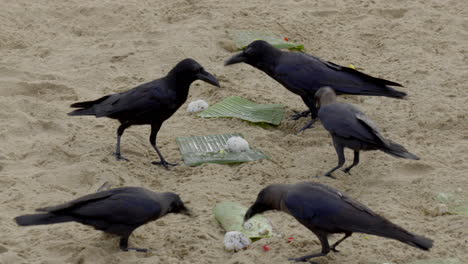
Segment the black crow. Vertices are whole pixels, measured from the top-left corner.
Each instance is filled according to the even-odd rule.
[[[254,204],[249,208],[244,217],[244,222],[257,214],[270,210],[279,210],[287,213],[291,215],[299,222],[309,229],[317,236],[321,243],[322,248],[321,252],[297,258],[289,259],[298,262],[304,262],[315,257],[325,256],[331,251],[339,252],[336,247],[355,232],[369,234],[394,239],[414,247],[424,250],[428,250],[432,247],[433,241],[427,238],[411,233],[380,216],[364,205],[354,200],[345,194],[333,188],[319,183],[306,182],[295,184],[276,184],[270,185],[261,190]],[[330,246],[328,240],[328,235],[337,233],[344,233],[344,237],[339,240]]]
[[[19,226],[42,225],[68,222],[72,221],[91,226],[98,230],[117,235],[121,237],[120,242],[120,248],[125,251],[130,250],[134,250],[146,253],[147,249],[133,248],[128,248],[128,239],[132,232],[137,228],[149,222],[162,217],[169,213],[181,213],[191,215],[177,194],[169,192],[158,193],[139,187],[122,187],[108,190],[87,195],[60,205],[36,209],[42,213],[18,216],[14,219]]]
[[[329,87],[323,87],[317,91],[316,96],[320,108],[318,112],[318,116],[322,124],[330,133],[332,137],[334,146],[338,157],[338,166],[326,173],[325,176],[334,177],[330,174],[345,164],[344,147],[354,150],[354,160],[351,166],[344,169],[345,173],[349,173],[351,169],[359,163],[359,151],[374,150],[380,150],[393,156],[406,159],[419,160],[419,157],[409,152],[402,146],[384,138],[381,134],[380,129],[362,112],[351,104],[337,102],[335,92]]]
[[[317,118],[317,111],[315,98],[314,96],[318,89],[324,86],[329,86],[336,90],[337,94],[345,94],[383,96],[398,98],[403,98],[407,95],[388,86],[403,86],[395,82],[373,77],[348,67],[344,67],[321,59],[311,55],[299,52],[292,52],[282,51],[272,46],[268,42],[261,40],[256,40],[250,44],[241,52],[235,55],[226,61],[225,65],[229,65],[237,63],[244,62],[264,72],[277,81],[290,91],[300,96],[310,110],[295,115],[294,119],[307,116],[310,112],[312,120],[298,132],[311,127]]]
[[[156,145],[156,140],[157,134],[163,122],[172,116],[186,100],[188,95],[190,84],[196,80],[202,80],[206,82],[219,87],[219,82],[215,77],[203,69],[203,67],[193,59],[185,59],[180,62],[164,77],[138,86],[125,92],[108,95],[93,101],[78,102],[71,105],[71,107],[80,108],[67,114],[71,116],[93,115],[97,117],[107,117],[119,120],[121,124],[117,130],[117,141],[115,155],[118,160],[128,160],[122,156],[120,150],[120,142],[123,132],[129,127],[133,125],[151,125],[150,142],[160,158],[160,162],[153,162],[153,164],[162,165],[166,168],[170,165],[177,165],[169,163],[165,160]]]

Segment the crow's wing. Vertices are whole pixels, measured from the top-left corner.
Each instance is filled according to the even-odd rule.
[[[107,197],[112,196],[115,191],[115,189],[111,190],[94,193],[87,195],[81,197],[76,199],[59,205],[35,209],[37,211],[55,213],[57,213],[61,211],[71,209],[77,206],[107,198]]]
[[[154,81],[140,85],[128,91],[111,95],[105,100],[93,106],[95,111],[96,117],[113,116],[117,116],[122,117],[129,116],[131,117],[144,114],[148,112],[156,112],[160,109],[164,109],[167,107],[170,90],[166,86],[162,78]]]
[[[370,130],[372,131],[374,135],[378,137],[381,141],[382,143],[386,144],[387,140],[381,135],[381,131],[379,127],[370,119],[363,113],[361,112],[355,112],[355,115],[358,120],[365,126]]]
[[[159,203],[145,195],[141,195],[138,193],[119,193],[106,198],[81,205],[68,212],[70,214],[79,218],[87,218],[103,220],[109,223],[120,223],[128,225],[137,225],[145,223],[160,216],[161,211],[161,207]]]
[[[365,116],[360,110],[349,104],[343,103],[335,103],[327,105],[320,108],[318,115],[324,127],[332,134],[345,138],[354,139],[373,144],[381,145],[385,142],[376,125]]]
[[[145,190],[137,187],[123,187],[106,191],[90,194],[60,205],[37,209],[37,211],[42,211],[57,214],[62,214],[71,215],[78,218],[83,217],[98,218],[102,220],[111,220],[111,222],[124,223],[139,223],[144,220],[153,218],[161,213],[161,208],[159,204],[147,196]]]
[[[288,192],[285,203],[290,213],[300,222],[310,229],[320,230],[332,233],[337,232],[361,232],[368,233],[374,229],[373,225],[378,225],[386,221],[364,205],[352,199],[346,195],[330,187],[321,184],[309,183],[311,184],[303,183],[294,188]]]
[[[406,94],[389,87],[386,85],[401,86],[400,84],[382,79],[376,78],[350,68],[341,66],[310,55],[296,52],[283,52],[281,56],[277,61],[277,65],[270,75],[294,93],[301,95],[310,94],[314,94],[319,89],[324,86],[330,86],[339,94],[373,95],[403,98]]]
[[[319,231],[331,233],[344,232],[357,232],[370,234],[395,239],[407,244],[424,250],[428,250],[432,247],[433,241],[425,237],[413,234],[378,215],[364,205],[337,190],[325,185],[311,182],[296,184],[292,190],[288,192],[285,203],[290,213],[300,222],[311,230],[315,232]]]

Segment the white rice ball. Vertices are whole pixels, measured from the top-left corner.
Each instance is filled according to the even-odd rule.
[[[237,136],[236,136],[229,138],[227,141],[227,147],[229,151],[236,152],[244,152],[250,150],[250,149],[249,145],[247,141],[241,137]]]
[[[251,244],[251,240],[241,232],[236,231],[226,232],[224,239],[224,245],[226,250],[229,251],[237,251],[243,249],[247,247]]]
[[[208,108],[209,106],[209,104],[205,101],[200,99],[200,100],[193,101],[188,104],[187,109],[188,112],[193,113],[202,111]]]

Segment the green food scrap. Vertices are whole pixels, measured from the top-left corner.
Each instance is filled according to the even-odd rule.
[[[243,233],[247,236],[253,240],[272,236],[272,227],[268,219],[263,216],[259,214],[253,217],[248,221],[247,221],[245,227],[243,224],[243,219],[246,212],[247,208],[237,203],[231,202],[223,202],[216,205],[214,209],[214,213],[215,217],[221,225],[227,232],[232,231],[238,231]]]
[[[233,96],[227,98],[220,102],[215,104],[198,114],[199,117],[208,118],[231,118],[233,117],[255,123],[269,123],[275,125],[279,125],[283,119],[285,114],[284,105],[280,104],[258,104],[238,96]]]
[[[456,193],[452,193],[440,192],[433,198],[436,200],[442,203],[447,205],[449,209],[449,213],[452,214],[464,215],[468,215],[468,196],[467,198],[465,194],[465,198],[462,194]]]
[[[244,152],[231,152],[226,150],[227,140],[232,137],[236,136],[243,137],[243,135],[239,133],[233,133],[231,134],[201,136],[177,137],[176,141],[182,154],[185,164],[189,166],[196,166],[205,163],[239,163],[269,158],[264,153],[254,148]]]

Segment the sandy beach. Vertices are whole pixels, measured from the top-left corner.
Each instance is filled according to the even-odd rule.
[[[224,232],[212,214],[213,206],[222,201],[236,201],[249,207],[263,186],[274,183],[290,183],[313,180],[338,188],[409,231],[432,238],[436,242],[429,253],[392,240],[356,233],[339,247],[341,251],[315,260],[322,264],[342,263],[351,264],[405,264],[424,259],[455,258],[461,263],[468,263],[468,217],[460,215],[437,215],[432,214],[438,203],[433,197],[442,192],[468,196],[468,10],[466,1],[405,1],[399,0],[349,1],[345,0],[223,1],[219,0],[121,1],[0,0],[0,121],[0,199],[1,203],[0,226],[0,263],[82,264],[147,263],[288,263],[287,257],[297,257],[321,250],[319,241],[312,233],[287,214],[276,212],[266,213],[278,235],[254,243],[249,249],[234,254],[223,249]],[[361,153],[361,163],[348,175],[339,170],[335,174],[337,180],[325,177],[316,178],[337,164],[337,158],[328,132],[319,124],[299,135],[294,134],[309,120],[292,121],[288,117],[277,127],[262,127],[236,119],[202,119],[185,111],[187,103],[202,98],[212,105],[229,96],[238,95],[258,103],[280,103],[286,105],[286,116],[306,109],[302,100],[265,74],[245,64],[224,67],[223,62],[231,56],[229,32],[240,29],[270,31],[305,45],[306,52],[341,65],[354,64],[368,74],[402,83],[409,96],[407,100],[373,97],[340,96],[338,100],[354,103],[381,127],[384,135],[421,157],[420,161],[398,159],[377,151]],[[172,191],[178,193],[196,215],[192,219],[182,215],[170,215],[137,229],[130,238],[130,245],[153,249],[148,253],[119,251],[117,238],[76,223],[19,228],[13,220],[15,216],[33,212],[37,208],[64,202],[95,191],[106,181],[118,186],[140,186],[157,191]],[[158,144],[167,161],[180,163],[169,171],[150,163],[158,158],[148,141],[150,126],[133,126],[122,137],[122,153],[131,161],[118,163],[112,155],[115,148],[117,121],[104,118],[66,116],[70,104],[129,89],[139,84],[163,77],[179,60],[192,57],[220,80],[221,89],[199,81],[192,84],[188,101],[162,127],[158,135]],[[252,146],[266,152],[272,159],[233,165],[206,164],[196,167],[184,166],[175,138],[183,136],[217,134],[241,132]],[[347,164],[352,163],[352,151],[346,150]],[[266,244],[273,248],[266,253],[261,247]],[[294,242],[288,243],[287,238],[293,236]]]

